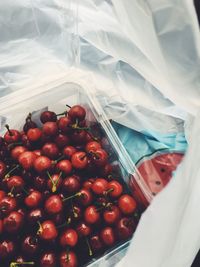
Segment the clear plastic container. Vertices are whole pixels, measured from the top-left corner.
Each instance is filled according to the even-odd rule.
[[[19,128],[23,123],[28,113],[33,111],[33,118],[37,119],[42,110],[47,109],[52,110],[58,113],[63,112],[63,108],[66,104],[70,105],[79,104],[83,105],[87,110],[87,119],[91,127],[94,125],[98,125],[99,129],[103,132],[105,139],[105,144],[110,151],[112,163],[116,165],[119,172],[132,193],[137,199],[141,212],[146,207],[151,200],[152,196],[139,173],[135,167],[126,151],[117,136],[115,132],[101,107],[100,106],[97,100],[87,87],[76,83],[69,82],[69,78],[63,78],[42,86],[29,89],[30,94],[24,93],[22,89],[20,95],[15,93],[0,99],[1,128],[0,132],[2,135],[5,131],[4,125],[7,123],[13,128],[14,127]],[[99,266],[113,266],[127,249],[129,242],[123,243],[125,244],[120,245],[108,252],[103,256],[98,259],[92,259],[90,264],[88,266],[92,267]]]

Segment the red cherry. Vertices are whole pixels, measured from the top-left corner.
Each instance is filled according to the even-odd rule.
[[[75,193],[79,191],[80,187],[80,182],[77,180],[76,176],[71,176],[69,177],[68,177],[63,180],[63,184],[62,188],[64,192],[69,193]]]
[[[52,164],[51,160],[47,157],[45,156],[40,156],[36,158],[34,162],[34,169],[39,173],[45,172],[49,170],[51,168]]]
[[[119,198],[118,203],[119,207],[123,214],[127,215],[133,213],[135,210],[137,206],[136,201],[129,195],[125,194],[123,195]]]
[[[99,178],[95,180],[92,186],[92,189],[95,194],[102,195],[108,188],[108,183],[105,179],[101,178]]]
[[[26,206],[28,206],[30,208],[34,208],[38,207],[41,203],[42,199],[42,194],[38,191],[35,190],[33,191],[25,198],[25,202]]]
[[[99,212],[98,212],[96,207],[92,205],[92,206],[87,207],[84,213],[84,217],[86,222],[90,224],[94,224],[98,222],[100,220],[100,216]]]
[[[111,164],[106,164],[101,170],[101,174],[103,177],[107,177],[112,174],[113,168]]]
[[[27,148],[23,146],[16,146],[16,147],[12,149],[11,153],[11,157],[15,160],[18,160],[19,156],[24,152],[27,151]]]
[[[108,155],[106,151],[102,149],[97,149],[93,155],[93,161],[96,166],[101,167],[105,166],[105,163],[106,165],[108,159]]]
[[[77,152],[76,148],[72,146],[65,146],[63,150],[63,155],[67,157],[69,159],[71,159],[72,155],[76,152]]]
[[[42,148],[42,153],[45,157],[46,156],[51,159],[55,159],[58,158],[59,152],[59,150],[56,144],[52,143],[46,143]]]
[[[116,228],[116,232],[120,240],[125,240],[129,238],[133,235],[135,228],[135,224],[132,218],[128,218],[124,217],[125,218],[120,219],[118,223],[117,224]]]
[[[52,214],[56,214],[62,211],[63,207],[63,204],[61,199],[60,196],[56,195],[53,195],[51,196],[46,200],[45,205],[45,209],[47,213]]]
[[[57,123],[55,122],[46,122],[43,126],[42,130],[45,135],[50,136],[56,136],[58,134],[58,130]]]
[[[4,240],[0,242],[0,259],[5,259],[11,256],[12,256],[13,252],[14,254],[15,248],[15,243],[14,245],[13,241]]]
[[[6,193],[2,190],[0,190],[0,202],[1,204],[1,200],[5,197]]]
[[[36,155],[32,152],[30,151],[26,151],[21,154],[20,155],[18,159],[20,164],[23,168],[23,169],[27,170],[30,170],[33,166],[34,163],[36,159]]]
[[[79,192],[81,195],[78,200],[78,202],[84,206],[87,206],[91,204],[93,200],[93,197],[90,191],[84,188],[82,188]]]
[[[6,196],[0,201],[0,216],[1,214],[4,215],[8,215],[10,212],[14,211],[17,207],[17,203],[14,197]]]
[[[86,142],[86,136],[87,134],[85,130],[74,130],[71,135],[70,134],[71,139],[75,144],[80,145]]]
[[[48,180],[47,185],[49,190],[54,193],[54,192],[58,191],[61,187],[63,183],[61,176],[61,174],[54,174],[50,176],[52,177]]]
[[[118,182],[113,180],[114,181],[112,181],[108,183],[108,187],[109,195],[116,198],[117,197],[118,197],[122,194],[123,190],[123,189],[122,185]]]
[[[57,117],[55,113],[56,112],[49,111],[45,111],[41,113],[40,118],[40,119],[43,124],[47,122],[55,122],[57,121]]]
[[[42,136],[42,131],[38,128],[32,128],[34,129],[29,129],[27,133],[27,137],[30,142],[35,142],[40,140]]]
[[[28,130],[33,128],[37,128],[37,124],[33,121],[32,120],[32,115],[30,112],[26,119],[26,121],[23,127],[23,130],[26,134]]]
[[[83,184],[83,188],[88,189],[88,190],[92,188],[93,182],[94,184],[95,179],[89,178],[91,179],[86,180]]]
[[[23,146],[27,148],[27,149],[31,149],[31,144],[29,140],[28,139],[27,135],[25,134],[24,133],[21,137],[21,139]]]
[[[34,255],[39,249],[39,242],[37,237],[33,236],[28,236],[23,240],[22,245],[22,251],[27,254],[30,255]]]
[[[42,156],[42,151],[39,149],[35,150],[33,152],[37,157]]]
[[[88,162],[87,156],[85,152],[80,152],[82,151],[78,152],[77,152],[73,154],[71,159],[72,165],[74,168],[79,169],[83,169],[87,166],[87,162]]]
[[[72,165],[70,161],[68,160],[62,160],[58,162],[56,166],[56,169],[61,172],[65,173],[67,175],[71,173],[72,169]]]
[[[66,252],[66,250],[62,252],[59,258],[60,266],[61,267],[78,267],[78,262],[76,254],[73,252],[72,251]]]
[[[68,229],[62,233],[60,237],[60,245],[63,247],[69,246],[72,247],[76,246],[76,245],[78,241],[78,236],[75,230],[71,229]]]
[[[3,223],[4,230],[10,233],[14,233],[16,232],[22,227],[23,223],[23,217],[19,212],[13,211],[7,216],[9,217],[4,218]]]
[[[41,231],[39,232],[39,236],[44,240],[48,241],[53,240],[57,237],[58,233],[54,223],[52,221],[48,220],[46,221],[44,221],[41,225]]]
[[[5,141],[10,144],[13,143],[17,142],[19,141],[21,136],[19,131],[13,129],[9,129],[9,126],[8,125],[4,126],[9,130],[5,133],[4,138]]]
[[[65,116],[66,117],[61,117],[58,121],[58,126],[59,130],[63,133],[69,133],[71,130],[71,126],[72,122],[70,118]]]
[[[40,259],[40,267],[56,267],[56,257],[55,253],[51,252],[47,252],[43,254]]]
[[[46,178],[41,176],[37,176],[33,178],[33,182],[35,189],[40,190],[38,191],[42,191],[46,189],[47,183]]]
[[[36,225],[38,221],[41,221],[44,217],[44,213],[42,209],[33,209],[35,210],[31,210],[27,215],[27,219],[29,224],[32,225]]]
[[[6,166],[4,162],[2,161],[0,161],[0,178],[3,178],[5,176],[6,172]]]
[[[115,206],[110,206],[108,210],[104,211],[103,215],[104,219],[104,221],[108,224],[113,224],[117,222],[120,218],[120,214],[121,216],[119,208]]]
[[[21,176],[13,176],[9,178],[7,184],[7,186],[10,191],[14,188],[14,192],[17,193],[18,193],[22,191],[25,185],[24,181]]]
[[[69,137],[61,133],[60,133],[55,137],[54,141],[56,145],[60,148],[62,148],[69,144],[70,142],[70,141]]]
[[[85,109],[81,106],[80,105],[76,105],[72,107],[71,107],[69,111],[68,112],[69,117],[73,120],[71,121],[75,121],[77,120],[81,121],[85,119],[86,113]]]
[[[107,227],[105,228],[101,231],[100,236],[102,240],[105,245],[110,246],[114,245],[114,244],[116,240],[113,229],[111,227]]]
[[[76,228],[76,230],[79,236],[82,237],[84,236],[85,237],[90,235],[92,231],[91,227],[84,222],[80,222]]]
[[[91,153],[89,152],[94,152],[99,149],[101,148],[101,146],[98,142],[94,141],[90,141],[92,142],[88,142],[85,148],[86,152]]]
[[[99,236],[100,235],[93,235],[92,238],[91,236],[89,241],[91,246],[91,247],[94,252],[98,252],[99,251],[103,248],[103,245],[101,240]]]
[[[0,220],[0,236],[2,234],[3,230],[3,222],[4,221]]]

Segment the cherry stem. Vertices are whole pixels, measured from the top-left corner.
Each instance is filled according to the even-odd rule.
[[[38,232],[37,230],[37,235],[40,235],[43,231],[43,229],[41,223],[38,221],[37,223],[39,227]]]
[[[74,218],[77,218],[78,216],[77,212],[75,211],[73,203],[73,199],[71,199],[71,205]]]
[[[99,142],[99,138],[92,136],[94,135],[90,132],[91,130],[89,127],[87,131],[86,129],[86,131],[91,138],[95,141]]]
[[[59,181],[62,174],[62,172],[60,172],[58,179],[54,182],[49,172],[47,170],[47,174],[52,183],[52,191],[53,193],[57,191],[57,185]]]
[[[81,157],[80,156],[80,160],[82,160],[87,157],[87,154]]]
[[[57,164],[60,160],[64,159],[65,157],[63,154],[62,156],[58,158],[58,159],[53,161],[53,164]]]
[[[29,195],[28,191],[23,187],[22,190],[27,194],[25,195]]]
[[[71,109],[71,106],[67,104],[66,105],[67,107]]]
[[[14,185],[11,189],[11,190],[8,194],[8,196],[14,197],[13,192],[15,190],[15,186]]]
[[[90,245],[87,237],[86,238],[85,237],[88,248],[89,252],[89,256],[93,256],[93,252]]]
[[[20,265],[33,265],[36,263],[32,262],[23,262],[19,263],[15,262],[11,262],[10,265],[10,267],[18,267]]]
[[[107,194],[108,194],[114,191],[114,188],[111,188],[104,193]]]
[[[66,110],[65,112],[58,114],[56,114],[56,116],[60,116],[65,115],[67,114]]]
[[[27,121],[31,121],[32,119],[32,115],[33,114],[29,113],[26,119],[26,123]]]
[[[8,172],[5,176],[3,180],[5,180],[10,177],[10,174],[16,169],[20,167],[21,166],[17,165],[15,167]]]
[[[11,131],[8,124],[6,124],[5,127],[8,131],[10,136],[13,136],[14,135]]]
[[[67,247],[66,250],[66,263],[70,262],[69,261],[69,247]]]
[[[82,196],[82,194],[83,193],[80,192],[76,193],[76,194],[69,197],[63,199],[62,201],[64,202],[71,199]]]

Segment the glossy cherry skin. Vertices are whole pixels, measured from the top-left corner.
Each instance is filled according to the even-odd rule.
[[[77,225],[76,230],[77,232],[80,237],[85,237],[90,235],[92,231],[91,227],[87,224],[85,222],[81,222]]]
[[[22,192],[25,185],[23,178],[20,176],[12,176],[8,179],[7,184],[7,186],[10,191],[14,188],[14,193],[17,193]]]
[[[96,207],[92,205],[92,206],[87,207],[84,213],[84,218],[86,223],[90,224],[94,224],[98,222],[100,220],[100,216],[99,212],[98,212]]]
[[[62,172],[67,175],[71,173],[72,169],[72,165],[70,161],[68,160],[63,160],[59,161],[56,165],[56,169],[60,172]]]
[[[68,229],[61,234],[59,242],[62,247],[64,247],[68,246],[72,247],[76,246],[76,245],[78,241],[78,237],[77,232],[73,229]]]
[[[62,252],[59,258],[60,267],[78,267],[78,262],[76,254],[74,252],[70,251],[67,254],[66,250]]]
[[[95,194],[99,195],[103,195],[106,191],[108,188],[108,183],[105,179],[101,178],[99,178],[95,180],[92,186],[92,190]]]
[[[20,212],[12,211],[5,219],[4,217],[3,224],[4,230],[10,233],[15,233],[22,227],[23,223],[23,218],[22,214],[18,213]]]
[[[6,164],[2,161],[0,161],[0,179],[4,177],[6,173]]]
[[[107,176],[112,175],[113,168],[111,164],[107,164],[102,168],[101,169],[101,175],[104,177],[109,177]]]
[[[132,237],[133,234],[135,229],[135,224],[132,218],[129,218],[125,217],[120,219],[116,226],[116,232],[118,236],[119,239],[121,240],[125,240],[131,237]]]
[[[51,252],[47,252],[43,254],[40,259],[40,267],[56,267],[56,257],[55,253]]]
[[[22,245],[22,250],[25,254],[32,255],[36,253],[39,249],[39,241],[37,237],[33,236],[28,236],[23,240]]]
[[[42,199],[42,195],[39,191],[33,190],[35,191],[30,192],[30,194],[26,197],[24,203],[25,201],[26,206],[30,208],[36,208],[40,206]]]
[[[27,215],[27,220],[30,225],[36,225],[38,221],[42,221],[44,217],[44,212],[43,210],[38,208],[38,209],[31,210]]]
[[[75,152],[72,156],[71,158],[72,166],[77,169],[82,169],[86,168],[88,161],[88,160],[87,156],[85,152],[79,151],[80,152]]]
[[[55,225],[52,221],[48,220],[46,221],[45,221],[41,224],[42,230],[39,235],[41,239],[48,241],[54,240],[57,237],[58,233]]]
[[[40,118],[40,119],[43,124],[47,122],[55,122],[57,121],[57,117],[55,112],[49,111],[45,111],[41,113]]]
[[[116,222],[120,219],[121,213],[118,207],[113,205],[110,207],[105,211],[104,210],[103,216],[104,220],[107,224],[111,224],[118,223]]]
[[[123,214],[127,215],[132,214],[135,210],[137,206],[137,204],[133,197],[132,197],[129,195],[125,194],[121,196],[118,201],[118,205]]]
[[[5,191],[1,190],[0,191],[0,204],[1,202],[1,201],[6,195]]]
[[[46,156],[51,159],[55,159],[58,158],[59,152],[59,150],[56,144],[52,143],[46,143],[42,148],[42,153],[45,157]]]
[[[70,143],[70,141],[69,137],[61,133],[60,133],[55,137],[54,141],[57,146],[61,149]]]
[[[19,157],[23,152],[27,151],[27,148],[23,146],[16,146],[16,147],[12,149],[11,153],[11,157],[15,160],[17,161]]]
[[[63,183],[62,188],[65,193],[75,193],[79,191],[80,187],[80,183],[77,179],[76,176],[72,176],[65,178],[63,181]]]
[[[100,235],[101,239],[106,246],[110,246],[115,245],[113,244],[117,241],[116,240],[113,228],[109,227],[105,227],[101,232]]]
[[[71,159],[72,156],[76,151],[77,153],[77,149],[75,147],[71,146],[65,146],[63,149],[63,155],[67,157],[69,159]]]
[[[57,123],[55,122],[48,122],[44,123],[42,130],[44,132],[42,133],[48,136],[51,136],[52,137],[57,135],[58,134],[58,130]]]
[[[85,130],[74,130],[71,134],[70,136],[72,141],[77,145],[81,145],[85,143],[86,143],[86,136],[87,134]]]
[[[17,203],[15,198],[14,197],[6,196],[0,201],[0,215],[3,216],[7,215],[11,212],[15,210],[17,207]]]
[[[35,149],[37,150],[33,150],[33,154],[34,152],[37,157],[42,156],[42,151],[39,149]]]
[[[87,143],[85,148],[86,152],[91,153],[89,152],[94,152],[99,149],[101,148],[101,147],[100,143],[99,143],[95,141],[92,141]]]
[[[27,133],[27,137],[30,142],[36,142],[40,140],[42,136],[42,131],[38,128],[32,128],[34,129],[29,129]]]
[[[60,174],[55,174],[51,175],[51,180],[50,177],[47,183],[47,186],[50,191],[53,192],[53,193],[58,191],[61,187],[63,183],[62,178]]]
[[[93,155],[93,161],[96,166],[101,167],[105,166],[107,162],[108,158],[108,156],[107,152],[103,149],[97,149]]]
[[[90,191],[84,188],[83,188],[79,191],[81,194],[81,195],[78,199],[78,201],[81,205],[86,206],[87,206],[91,204],[93,200],[93,197]]]
[[[45,156],[39,156],[39,158],[38,156],[34,162],[34,168],[38,173],[42,173],[47,171],[51,168],[52,164],[51,160],[47,157]]]
[[[14,242],[8,240],[4,240],[0,242],[0,259],[5,259],[11,256],[13,255],[11,254],[13,254],[15,250],[15,246]]]
[[[30,151],[26,151],[21,154],[20,155],[18,159],[18,160],[20,164],[23,168],[23,169],[28,170],[30,170],[32,168],[37,157],[36,157],[35,153],[34,153]]]
[[[4,136],[4,140],[7,141],[5,142],[9,144],[17,142],[20,140],[21,136],[19,131],[12,129],[9,130],[11,131],[7,131]]]
[[[91,178],[87,180],[83,183],[83,188],[90,190],[91,189],[93,184],[95,180],[96,179]]]
[[[63,203],[60,197],[61,196],[55,195],[50,196],[46,201],[45,204],[45,209],[47,213],[52,214],[56,214],[61,212],[63,208]]]
[[[76,120],[80,121],[84,120],[86,115],[86,111],[83,107],[79,105],[74,105],[76,106],[71,107],[69,111],[68,110],[68,115],[71,119],[71,120],[75,122]]]
[[[94,252],[98,252],[99,251],[103,248],[103,244],[99,236],[99,235],[96,234],[96,235],[91,236],[89,242],[91,247]]]
[[[119,197],[122,193],[123,191],[123,186],[117,181],[114,180],[108,183],[108,190],[110,190],[109,195],[115,198]]]
[[[70,118],[65,116],[66,117],[61,117],[58,121],[58,126],[59,130],[63,133],[69,133],[71,130],[71,126],[72,122]]]
[[[28,148],[26,149],[31,149],[32,147],[31,143],[28,139],[27,135],[25,134],[24,133],[21,137],[21,141],[24,147]]]

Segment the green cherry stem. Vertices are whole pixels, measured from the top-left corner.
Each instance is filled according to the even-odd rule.
[[[15,262],[11,262],[10,265],[10,267],[17,267],[21,265],[33,265],[36,263],[32,262],[23,262],[19,263]]]
[[[84,239],[86,239],[87,247],[88,245],[89,256],[93,256],[93,252],[91,248],[90,244],[87,237]]]
[[[76,193],[76,194],[63,199],[62,201],[64,202],[71,199],[82,196],[82,194],[83,193],[80,192]]]
[[[21,166],[17,165],[12,169],[5,175],[3,180],[5,180],[11,176],[9,175]]]

